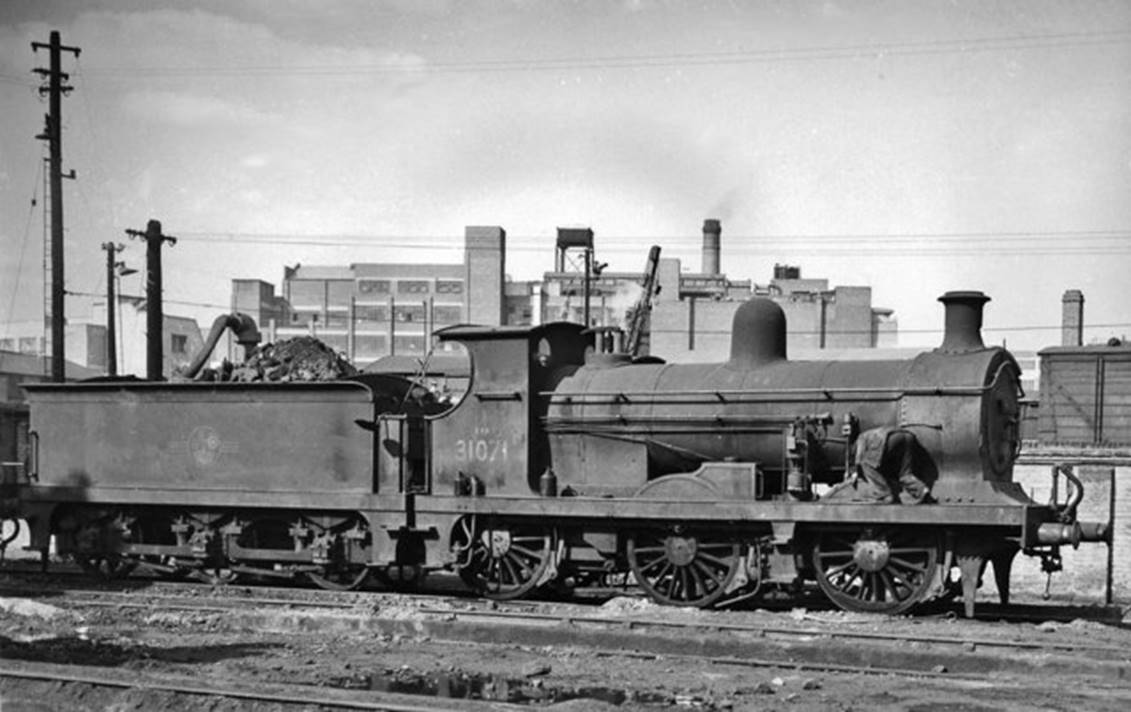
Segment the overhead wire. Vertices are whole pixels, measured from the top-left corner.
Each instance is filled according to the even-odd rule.
[[[12,291],[5,323],[5,330],[10,332],[13,322],[13,316],[16,302],[23,276],[24,258],[30,238],[30,231],[33,215],[38,202],[40,180],[42,179],[43,163],[42,159],[37,159],[38,167],[33,182],[32,194],[29,203],[28,213],[18,255],[16,274],[12,287]]]
[[[1015,50],[1053,49],[1084,46],[1102,46],[1131,42],[1131,30],[1111,30],[1059,33],[863,44],[772,48],[713,52],[671,52],[657,54],[488,59],[452,62],[412,63],[359,63],[335,65],[269,64],[236,66],[204,65],[126,66],[92,69],[89,75],[110,77],[115,75],[168,77],[185,76],[241,76],[264,75],[321,76],[341,74],[459,73],[596,69],[627,69],[681,66],[711,66],[731,64],[762,63],[850,59],[865,56],[906,56]]]
[[[1121,254],[1131,251],[1131,230],[1064,230],[1060,231],[994,231],[947,233],[916,233],[881,235],[876,233],[728,235],[725,251],[732,254],[759,254],[771,251],[798,253],[844,253],[874,256],[964,256],[972,254],[1061,255],[1084,255]],[[432,235],[348,235],[296,233],[259,233],[178,231],[178,236],[188,242],[336,248],[359,247],[429,250],[462,249],[464,244],[456,237]],[[680,249],[696,249],[695,236],[655,236],[601,235],[600,239],[608,243],[597,248],[601,252],[631,252],[649,244],[678,244]],[[546,236],[508,236],[508,251],[541,252],[550,248],[553,238]]]
[[[1062,329],[1062,324],[1052,325],[986,326],[982,328],[982,332],[1015,332],[1056,331]],[[173,299],[165,297],[163,303],[185,306],[230,310],[232,305],[227,305],[189,300]],[[869,329],[825,329],[826,336],[833,337],[874,333]],[[945,330],[941,328],[899,328],[897,334],[942,334]],[[1099,323],[1086,325],[1089,330],[1102,329],[1131,328],[1131,322],[1125,323]],[[67,295],[94,298],[105,298],[104,294],[89,292],[68,290]],[[695,333],[700,335],[723,334],[731,334],[731,329],[697,329]],[[820,330],[801,330],[787,329],[789,335],[820,335]],[[675,333],[685,334],[687,330],[677,329],[662,329],[653,328],[650,333],[659,334]]]

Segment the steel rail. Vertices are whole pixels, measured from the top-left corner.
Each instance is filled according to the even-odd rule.
[[[572,625],[577,624],[598,625],[614,628],[664,628],[711,633],[720,632],[748,633],[760,637],[772,636],[787,637],[820,637],[891,642],[924,643],[960,647],[970,651],[979,647],[1030,650],[1051,650],[1065,652],[1091,652],[1128,655],[1126,648],[1118,646],[1074,644],[1070,643],[1009,641],[989,638],[959,638],[924,635],[920,636],[891,633],[880,633],[803,628],[793,628],[723,623],[703,623],[650,619],[613,619],[595,616],[494,610],[473,611],[432,608],[418,608],[418,612],[431,615],[468,618],[475,617],[516,621],[528,620]]]
[[[63,665],[32,663],[13,666],[9,663],[0,663],[0,677],[82,684],[123,689],[154,690],[178,694],[232,698],[243,700],[314,706],[318,708],[338,708],[392,712],[451,712],[470,709],[497,710],[520,710],[528,708],[508,703],[451,698],[451,704],[420,704],[403,702],[404,695],[370,690],[364,690],[365,699],[360,699],[360,695],[349,698],[350,691],[342,688],[334,688],[335,696],[327,695],[327,688],[293,689],[300,686],[271,683],[272,688],[287,687],[292,689],[286,692],[255,691],[226,684],[204,686],[180,681],[176,677],[130,672],[130,680],[121,679],[87,666]]]

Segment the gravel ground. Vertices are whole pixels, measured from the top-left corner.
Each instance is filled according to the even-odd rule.
[[[585,648],[519,644],[502,640],[478,644],[438,641],[423,636],[286,630],[250,630],[230,614],[77,608],[26,599],[0,598],[0,662],[32,661],[97,666],[125,675],[176,674],[203,686],[237,680],[241,686],[302,685],[315,689],[376,690],[515,702],[555,710],[908,710],[912,711],[1125,710],[1131,703],[1124,681],[1036,666],[1031,674],[1000,675],[988,682],[941,676],[911,679],[886,675],[803,672],[791,667],[770,668],[723,665],[675,656],[621,656]],[[705,613],[700,611],[659,608],[641,599],[614,599],[603,606],[587,609],[590,615],[663,617],[693,621],[711,615],[721,622],[947,636],[963,638],[1055,639],[1058,643],[1111,644],[1131,651],[1129,627],[1081,620],[1062,624],[989,624],[950,619],[895,619],[831,611]],[[154,690],[112,690],[75,683],[35,682],[5,679],[0,684],[0,707],[4,710],[305,709],[309,707],[181,695]],[[387,605],[372,615],[409,617],[414,613],[412,598],[399,607]]]

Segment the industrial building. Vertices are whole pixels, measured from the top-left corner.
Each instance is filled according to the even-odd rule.
[[[895,345],[897,325],[891,310],[872,307],[870,287],[837,286],[830,289],[827,279],[802,278],[800,266],[775,265],[772,278],[765,285],[731,282],[721,270],[722,227],[719,221],[708,219],[703,226],[701,272],[684,275],[679,260],[661,261],[660,281],[661,291],[652,315],[651,340],[653,351],[676,361],[722,361],[729,352],[731,321],[739,304],[752,296],[769,297],[785,310],[788,327],[787,352],[796,357],[819,349],[870,348]]]
[[[91,371],[93,376],[109,373],[108,354],[107,302],[105,297],[71,297],[71,314],[65,327],[65,348],[68,361]],[[146,345],[147,311],[145,298],[121,294],[116,299],[117,346],[117,374],[145,376],[146,371]],[[167,377],[190,362],[202,347],[203,341],[199,326],[194,319],[165,313],[163,319],[163,342],[162,373]],[[45,356],[49,351],[41,322],[12,325],[5,337],[0,338],[0,349],[30,356]]]
[[[505,230],[494,226],[467,226],[463,263],[435,264],[389,263],[359,263],[335,266],[297,265],[285,269],[281,295],[276,295],[273,285],[257,280],[233,280],[232,309],[253,316],[269,341],[311,334],[357,364],[366,364],[388,355],[424,357],[436,345],[431,335],[440,328],[461,323],[504,324]]]
[[[269,282],[237,279],[232,281],[232,309],[255,317],[268,340],[311,334],[362,366],[385,356],[422,356],[437,346],[430,335],[442,327],[459,323],[522,325],[567,320],[602,327],[623,327],[640,295],[644,272],[613,272],[594,262],[594,232],[588,228],[559,228],[554,267],[538,281],[511,281],[505,277],[505,231],[500,227],[466,227],[464,262],[443,264],[359,263],[344,265],[297,265],[285,269],[280,295]],[[660,257],[657,273],[659,292],[653,301],[644,350],[672,360],[709,361],[725,359],[729,345],[731,321],[738,306],[755,294],[776,300],[786,312],[790,327],[788,346],[791,354],[802,355],[823,349],[865,349],[895,345],[898,325],[890,309],[872,307],[870,286],[830,286],[827,279],[803,278],[799,267],[776,265],[771,279],[763,286],[722,272],[722,226],[719,220],[707,219],[702,230],[703,255],[700,272],[686,272],[679,259]]]

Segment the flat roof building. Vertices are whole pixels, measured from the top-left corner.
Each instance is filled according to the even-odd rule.
[[[232,280],[233,308],[255,318],[268,342],[301,335],[312,335],[358,364],[367,364],[389,355],[422,356],[438,346],[431,334],[444,327],[462,323],[501,324],[504,319],[505,230],[496,226],[468,226],[466,230],[463,263],[355,263],[347,265],[297,265],[285,268],[281,295],[276,297],[273,285],[257,280]],[[457,348],[451,344],[444,344],[441,349]]]

